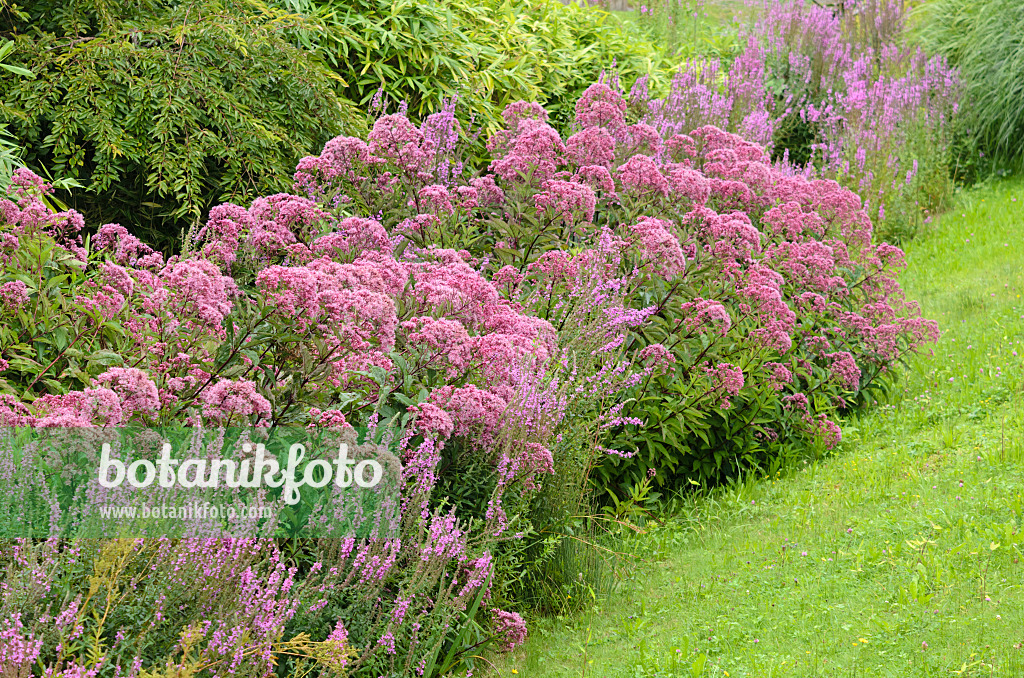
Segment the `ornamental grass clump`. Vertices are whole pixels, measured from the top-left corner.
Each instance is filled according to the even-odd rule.
[[[1024,6],[1012,0],[941,0],[921,5],[919,28],[922,40],[929,49],[944,56],[960,73],[966,103],[958,147],[957,168],[966,179],[982,178],[987,170],[1019,170],[1024,162],[1024,115],[1020,87],[1024,65],[1024,48],[1019,37],[1024,29]]]

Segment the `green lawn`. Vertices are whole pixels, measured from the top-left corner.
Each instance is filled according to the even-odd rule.
[[[581,617],[534,620],[529,643],[497,665],[497,675],[530,678],[545,676],[837,676],[1024,676],[1024,367],[1024,242],[1024,183],[1016,180],[961,194],[952,210],[909,247],[905,287],[944,332],[933,354],[913,358],[892,402],[843,421],[844,443],[835,457],[792,470],[788,476],[749,482],[688,502],[678,517],[633,544],[647,561],[628,570],[617,590]]]

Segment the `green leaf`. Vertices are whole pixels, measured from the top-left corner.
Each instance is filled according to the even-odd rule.
[[[120,366],[124,364],[124,360],[120,354],[109,350],[98,350],[89,355],[86,359],[90,364],[97,364],[105,367]]]

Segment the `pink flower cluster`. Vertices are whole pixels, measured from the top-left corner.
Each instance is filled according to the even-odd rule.
[[[743,370],[729,363],[720,363],[713,368],[705,368],[711,381],[713,390],[722,392],[719,398],[719,406],[723,409],[728,409],[730,405],[729,396],[736,397],[745,384]]]
[[[516,132],[503,156],[493,161],[490,166],[492,172],[507,182],[519,182],[525,180],[538,185],[554,177],[557,167],[563,163],[566,148],[558,132],[547,123],[532,119],[518,121]]]
[[[495,634],[503,639],[502,646],[507,651],[512,651],[527,640],[527,630],[525,621],[518,613],[505,611],[495,608],[492,611],[492,619],[495,630]]]
[[[643,259],[652,263],[657,274],[667,278],[672,278],[684,271],[686,262],[679,239],[673,232],[674,226],[671,222],[646,216],[630,229],[636,238],[636,244]]]
[[[578,220],[584,222],[592,222],[597,201],[595,193],[587,184],[567,181],[553,180],[544,181],[543,191],[533,196],[539,213],[547,212],[552,219],[564,221],[569,224],[573,224]]]

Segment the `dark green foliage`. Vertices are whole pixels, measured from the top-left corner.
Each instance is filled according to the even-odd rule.
[[[353,105],[338,95],[339,78],[313,54],[293,44],[292,32],[304,25],[301,18],[253,5],[200,0],[182,3],[106,3],[98,1],[69,3],[33,2],[10,7],[0,15],[0,32],[15,36],[17,60],[39,76],[31,81],[0,72],[10,129],[18,138],[30,168],[50,168],[56,175],[78,179],[86,188],[69,196],[68,203],[85,214],[88,223],[123,222],[150,241],[165,248],[212,205],[224,201],[244,202],[252,196],[288,190],[296,160],[341,132],[356,133],[366,123]]]
[[[772,161],[780,161],[785,159],[797,166],[806,166],[813,158],[814,146],[820,137],[819,125],[803,120],[796,114],[791,114],[779,122],[772,139]]]

